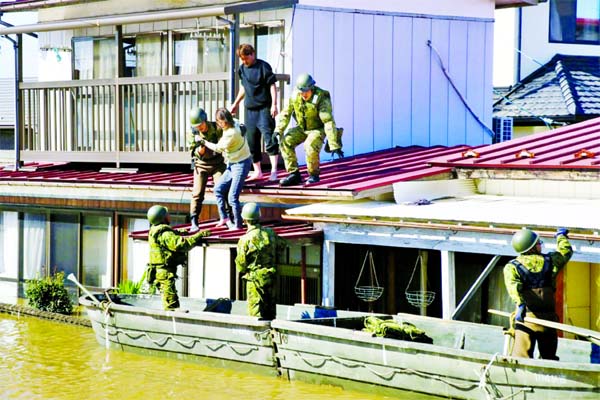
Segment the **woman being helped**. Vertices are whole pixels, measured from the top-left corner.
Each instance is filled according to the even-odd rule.
[[[223,134],[220,140],[215,144],[203,140],[200,144],[218,153],[222,153],[227,164],[227,167],[220,180],[215,186],[214,191],[217,203],[220,220],[217,226],[227,225],[231,229],[242,229],[241,206],[239,198],[245,180],[252,166],[252,161],[249,147],[245,139],[242,135],[241,130],[238,123],[234,121],[232,114],[226,108],[220,108],[216,111],[215,118],[216,124],[222,129]],[[233,216],[233,221],[230,220],[227,209],[227,203],[230,205]]]

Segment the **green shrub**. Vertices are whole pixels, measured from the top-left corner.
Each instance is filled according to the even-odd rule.
[[[58,272],[51,276],[37,279],[27,280],[25,284],[25,295],[30,305],[36,309],[68,315],[72,314],[73,305],[68,293],[64,285],[64,272]]]
[[[142,285],[142,281],[138,282],[130,281],[131,280],[127,280],[120,282],[117,286],[117,292],[120,294],[139,294],[141,293]]]

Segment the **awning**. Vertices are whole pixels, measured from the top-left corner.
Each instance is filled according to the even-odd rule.
[[[521,227],[528,227],[552,234],[557,227],[565,227],[571,230],[571,237],[595,241],[600,241],[598,230],[600,226],[600,215],[597,211],[598,207],[598,200],[588,199],[578,199],[481,195],[474,195],[449,199],[437,200],[425,205],[411,204],[399,204],[379,201],[327,202],[298,207],[287,210],[284,218],[290,220],[368,225],[406,226],[436,229],[453,229],[463,231],[495,231],[501,233],[509,233]]]
[[[16,34],[65,30],[93,27],[122,25],[172,20],[229,15],[260,10],[290,7],[298,2],[296,0],[267,0],[263,1],[256,1],[236,3],[231,5],[173,10],[168,10],[152,12],[144,12],[122,15],[117,15],[93,18],[85,18],[70,20],[65,20],[46,22],[28,25],[0,28],[0,35]]]
[[[272,228],[278,235],[295,244],[320,244],[323,239],[323,232],[319,229],[315,229],[312,224],[303,222],[283,221],[268,221],[260,223],[262,226]],[[230,230],[226,227],[216,227],[217,220],[210,220],[199,224],[199,227],[202,231],[207,229],[211,231],[211,235],[205,239],[208,244],[237,244],[240,237],[246,233],[246,229],[238,230]],[[134,239],[141,240],[148,240],[148,230],[132,232],[129,236]],[[173,226],[176,229],[189,229],[190,224]]]

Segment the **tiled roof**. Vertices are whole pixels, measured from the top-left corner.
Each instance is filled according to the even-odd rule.
[[[344,158],[340,160],[321,162],[320,182],[315,184],[280,187],[278,182],[267,182],[268,174],[261,180],[247,182],[244,187],[243,194],[263,195],[275,198],[289,196],[324,199],[331,198],[359,198],[379,194],[392,192],[392,183],[419,179],[451,172],[449,167],[430,166],[428,162],[432,158],[467,150],[468,146],[456,146],[452,147],[436,146],[428,147],[412,146],[400,147]],[[29,164],[21,171],[0,170],[0,182],[15,182],[20,181],[46,183],[106,185],[113,187],[123,185],[133,188],[154,187],[192,187],[192,171],[156,166],[144,165],[137,173],[113,172],[101,172],[99,165],[73,164]],[[288,174],[280,169],[278,177],[283,178]],[[299,169],[306,180],[306,166]]]
[[[311,223],[287,221],[274,221],[272,222],[262,222],[261,226],[271,228],[280,236],[290,241],[297,241],[299,240],[315,242],[321,242],[324,233],[319,229],[315,229]],[[236,243],[242,235],[246,233],[246,229],[236,230],[229,230],[226,226],[216,227],[217,220],[210,220],[199,224],[200,230],[209,230],[212,234],[204,240],[208,243]],[[140,240],[147,240],[148,236],[148,230],[131,232],[130,237]],[[174,228],[189,229],[189,224],[174,226]]]
[[[600,117],[553,130],[492,145],[478,147],[467,152],[461,151],[448,156],[438,157],[431,160],[432,165],[450,167],[487,168],[536,169],[549,169],[572,170],[576,169],[595,170],[600,170]]]
[[[494,104],[494,117],[512,117],[516,119],[533,120],[545,117],[560,120],[571,120],[585,118],[590,118],[600,115],[600,57],[588,56],[574,56],[557,54],[546,64],[535,71],[524,79],[502,98]]]

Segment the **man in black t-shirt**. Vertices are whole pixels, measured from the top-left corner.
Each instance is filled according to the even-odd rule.
[[[231,113],[236,113],[240,103],[244,98],[245,114],[246,136],[252,154],[253,172],[248,176],[247,180],[262,178],[261,161],[262,157],[261,140],[261,135],[264,136],[265,147],[271,163],[271,173],[269,177],[270,181],[277,181],[277,168],[279,148],[277,140],[272,136],[275,123],[274,119],[278,113],[277,101],[276,78],[270,65],[261,59],[257,59],[255,49],[249,44],[241,44],[237,50],[241,63],[237,73],[242,83],[236,98],[230,109]]]

